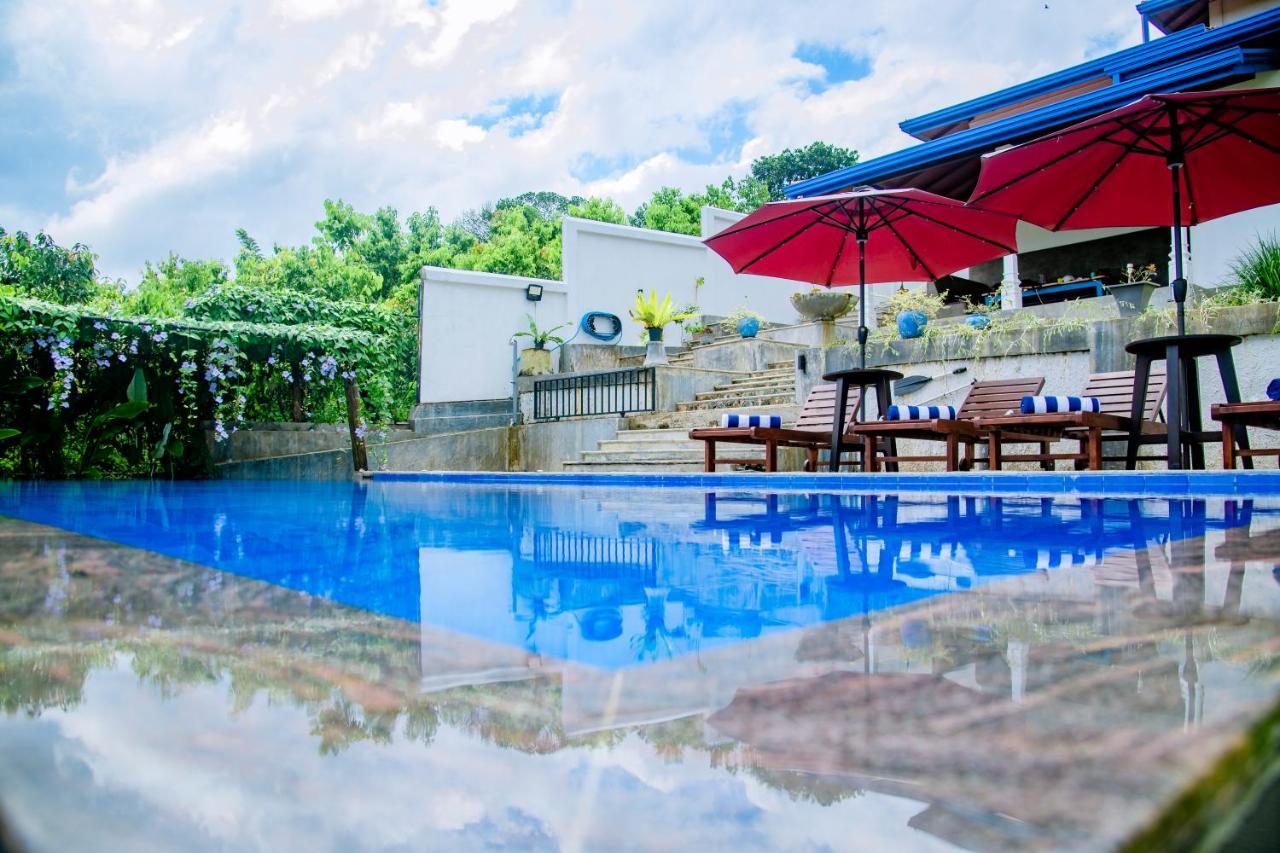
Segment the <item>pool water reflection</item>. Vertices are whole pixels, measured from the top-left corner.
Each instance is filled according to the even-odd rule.
[[[1066,565],[1095,565],[1111,554],[1132,552],[1248,522],[1253,514],[1278,512],[1258,501],[1219,503],[1144,500],[721,493],[678,490],[627,493],[601,490],[378,483],[250,484],[47,483],[0,486],[0,513],[161,553],[393,617],[422,622],[559,659],[612,669],[695,652],[782,631],[874,612],[941,594],[975,588],[996,578],[1042,572]]]
[[[1,487],[0,569],[0,767],[0,810],[34,849],[123,849],[165,840],[191,849],[477,849],[504,845],[535,849],[807,848],[1026,849],[1110,846],[1142,829],[1185,787],[1195,783],[1280,697],[1280,503],[1273,499],[1179,500],[714,492],[371,482],[367,484],[8,484]]]

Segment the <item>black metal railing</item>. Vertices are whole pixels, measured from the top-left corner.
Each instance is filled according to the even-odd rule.
[[[625,415],[630,413],[654,411],[656,404],[656,388],[655,369],[651,367],[614,370],[537,380],[533,385],[534,420],[538,421],[607,414]]]

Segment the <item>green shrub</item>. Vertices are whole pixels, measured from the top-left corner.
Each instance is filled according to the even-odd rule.
[[[1280,244],[1274,234],[1267,237],[1258,237],[1255,244],[1246,250],[1233,261],[1231,268],[1232,276],[1238,287],[1259,299],[1270,300],[1280,300]]]

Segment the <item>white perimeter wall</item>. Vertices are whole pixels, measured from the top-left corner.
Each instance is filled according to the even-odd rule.
[[[607,311],[628,320],[628,312],[638,290],[670,292],[677,306],[696,302],[706,314],[725,316],[742,305],[773,321],[790,322],[796,315],[789,302],[790,294],[805,287],[800,284],[772,278],[735,275],[729,265],[701,242],[703,238],[566,217],[563,221],[563,277],[569,293],[569,312],[576,317],[588,311]],[[703,236],[713,234],[742,218],[742,214],[704,207],[702,219]],[[639,340],[638,326],[629,323],[623,339],[630,344]],[[700,277],[706,282],[695,294],[695,281]]]
[[[502,398],[510,395],[511,334],[526,327],[525,313],[533,313],[540,328],[569,323],[564,336],[570,336],[584,312],[601,311],[615,314],[624,321],[623,343],[638,344],[641,330],[628,316],[637,290],[670,291],[677,306],[697,301],[704,313],[723,316],[742,305],[772,321],[789,322],[797,319],[788,297],[805,286],[800,283],[762,277],[735,275],[727,263],[695,237],[566,217],[563,221],[563,282],[432,267],[422,269],[423,313],[421,332],[422,366],[420,403]],[[742,218],[742,214],[705,207],[702,222],[704,234],[714,233]],[[525,289],[530,282],[544,286],[542,303],[526,302]],[[695,298],[695,280],[706,279]]]
[[[426,266],[422,271],[423,313],[421,324],[422,367],[420,403],[504,398],[511,395],[511,334],[527,327],[526,314],[533,314],[540,328],[565,323],[568,317],[565,285],[560,282]],[[528,302],[524,290],[529,283],[541,284],[545,289],[542,302]]]

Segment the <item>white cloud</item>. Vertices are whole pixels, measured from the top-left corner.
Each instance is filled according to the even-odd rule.
[[[1131,6],[1104,0],[1051,4],[998,0],[978,6],[959,0],[882,0],[860,4],[856,15],[840,0],[724,5],[661,0],[640,4],[562,4],[475,0],[428,4],[419,0],[220,0],[137,0],[122,6],[102,0],[14,0],[0,16],[0,58],[12,58],[9,88],[42,108],[17,117],[57,138],[90,140],[63,162],[40,196],[8,197],[0,184],[0,206],[30,212],[20,227],[56,226],[59,238],[92,244],[110,273],[131,277],[145,259],[177,252],[228,257],[234,253],[234,227],[245,226],[265,243],[305,241],[324,197],[342,197],[364,210],[390,204],[405,212],[436,204],[446,220],[466,208],[531,189],[612,195],[631,208],[664,182],[692,189],[742,171],[754,156],[821,139],[874,156],[913,143],[896,126],[900,120],[1077,62],[1104,45],[1136,42],[1139,24]],[[808,68],[792,54],[804,41],[839,46],[869,59],[871,75],[815,94],[801,81]],[[496,104],[549,97],[556,107],[535,128],[528,118],[501,118]],[[580,172],[583,162],[612,164],[608,170]]]
[[[485,138],[486,134],[483,128],[470,124],[464,120],[443,120],[436,124],[434,135],[439,144],[446,148],[456,151],[461,151],[469,144],[481,141]]]
[[[354,34],[346,38],[331,55],[321,72],[318,79],[320,83],[327,83],[349,71],[362,71],[368,69],[373,62],[383,40],[377,32],[361,34]]]

